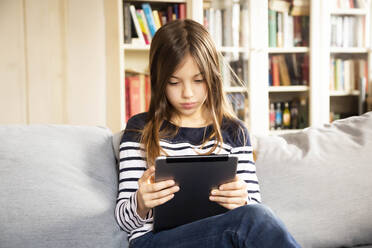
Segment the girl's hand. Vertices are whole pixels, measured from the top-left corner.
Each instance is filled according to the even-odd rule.
[[[163,204],[173,198],[175,192],[179,191],[179,187],[174,184],[176,183],[172,180],[169,180],[156,183],[154,182],[153,178],[155,171],[155,167],[153,166],[146,170],[138,182],[139,187],[137,191],[137,212],[142,219],[145,219],[150,209],[156,206]]]
[[[227,183],[220,186],[219,189],[215,189],[211,191],[211,193],[210,200],[216,202],[222,206],[229,209],[234,209],[241,206],[246,205],[247,201],[248,194],[247,189],[247,184],[236,176],[233,182]]]

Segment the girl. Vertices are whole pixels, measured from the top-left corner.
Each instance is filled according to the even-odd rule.
[[[127,232],[131,248],[160,247],[295,247],[299,246],[272,212],[260,204],[260,195],[248,132],[241,121],[234,116],[224,96],[219,57],[214,44],[206,29],[198,23],[191,20],[178,20],[166,24],[157,31],[151,43],[150,57],[151,99],[149,112],[136,115],[129,120],[120,145],[120,173],[119,192],[116,209],[116,218],[121,228]],[[211,217],[164,231],[153,233],[152,209],[172,199],[180,189],[172,180],[155,183],[153,179],[154,173],[154,162],[157,156],[212,154],[235,154],[239,157],[237,175],[235,181],[223,185],[211,192],[210,200],[215,202],[230,210],[224,214]]]

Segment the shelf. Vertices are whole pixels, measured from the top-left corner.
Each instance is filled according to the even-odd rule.
[[[187,3],[187,0],[149,0],[151,1],[147,0],[125,0],[125,2],[143,2],[158,3]]]
[[[141,45],[143,46],[139,45],[127,44],[123,44],[122,46],[121,44],[121,48],[124,50],[137,51],[149,51],[150,49],[150,45]]]
[[[241,53],[245,52],[249,52],[249,48],[241,47],[218,47],[217,50],[221,52],[237,52]]]
[[[355,54],[368,53],[368,49],[366,48],[350,47],[331,47],[330,50],[331,53],[342,53]]]
[[[365,9],[355,8],[351,8],[353,9],[335,9],[331,11],[331,15],[367,15],[367,10]]]
[[[284,129],[282,130],[270,130],[269,133],[271,135],[280,135],[287,134],[296,133],[302,131],[302,129]]]
[[[272,54],[287,53],[305,53],[309,52],[309,47],[300,47],[282,48],[277,48],[271,47],[268,49],[268,53]]]
[[[304,92],[309,91],[309,86],[305,86],[303,85],[297,86],[297,85],[295,86],[269,86],[269,91],[270,93],[279,92]]]
[[[225,87],[223,88],[225,92],[230,93],[237,93],[242,92],[240,93],[245,93],[247,92],[247,88],[245,87],[240,87],[236,86],[234,87]]]
[[[330,91],[330,95],[331,97],[334,96],[359,96],[360,92],[359,90],[353,90],[352,92],[338,91]]]

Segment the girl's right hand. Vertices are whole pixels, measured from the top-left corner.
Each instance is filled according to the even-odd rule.
[[[155,168],[156,167],[152,166],[146,170],[138,182],[139,187],[137,191],[137,212],[142,219],[145,219],[149,211],[156,206],[161,205],[170,200],[174,197],[175,192],[179,191],[179,187],[176,185],[174,180],[168,180],[155,183],[153,177],[155,172]]]

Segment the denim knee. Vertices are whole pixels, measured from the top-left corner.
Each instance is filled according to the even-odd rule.
[[[238,208],[233,211],[237,211],[234,213],[238,215],[242,218],[246,218],[250,219],[250,221],[254,220],[258,220],[270,218],[275,218],[275,217],[271,209],[266,206],[262,204],[249,204],[251,205],[246,205]]]

